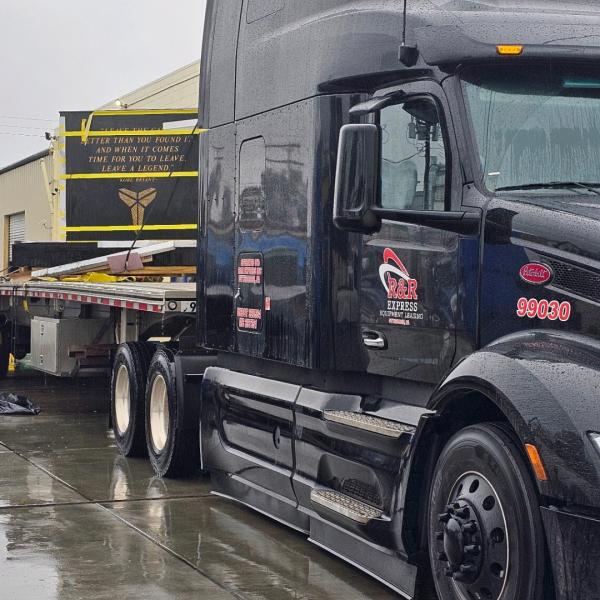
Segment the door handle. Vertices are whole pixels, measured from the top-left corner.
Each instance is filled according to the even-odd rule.
[[[377,331],[365,330],[362,333],[362,337],[364,345],[369,348],[378,349],[387,349],[387,342],[385,336]]]

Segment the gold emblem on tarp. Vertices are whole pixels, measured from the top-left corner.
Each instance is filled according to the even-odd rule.
[[[144,222],[144,216],[145,210],[155,199],[157,195],[157,192],[155,188],[149,188],[138,193],[124,188],[119,189],[119,199],[123,202],[131,209],[132,223],[135,226],[141,226]]]

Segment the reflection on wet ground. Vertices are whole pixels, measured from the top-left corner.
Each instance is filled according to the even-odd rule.
[[[162,480],[155,478],[146,460],[119,457],[107,427],[107,385],[105,381],[68,382],[29,374],[0,383],[0,389],[26,394],[44,410],[39,417],[0,417],[0,598],[8,600],[142,599],[266,599],[280,600],[390,599],[397,597],[375,581],[309,543],[306,538],[250,510],[210,494],[210,481],[202,476],[189,480]]]

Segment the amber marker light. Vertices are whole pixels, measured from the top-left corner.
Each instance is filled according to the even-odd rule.
[[[525,447],[532,466],[535,474],[538,480],[543,482],[548,481],[548,477],[544,466],[538,451],[534,445],[530,444],[525,444]]]
[[[523,53],[524,47],[523,45],[497,45],[497,51],[499,55],[506,56],[519,56]]]

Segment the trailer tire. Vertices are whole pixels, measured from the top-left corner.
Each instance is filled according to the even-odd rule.
[[[9,327],[6,323],[4,326],[0,326],[0,380],[1,380],[7,377],[9,365],[10,357],[10,340]]]
[[[152,466],[159,477],[177,477],[191,475],[198,470],[199,445],[197,423],[188,428],[184,422],[184,399],[178,394],[174,354],[168,348],[159,348],[154,356],[149,369],[146,397],[146,436],[147,450]]]
[[[128,342],[120,345],[116,353],[113,365],[111,381],[111,420],[116,443],[121,454],[128,457],[141,456],[146,455],[145,432],[145,393],[148,368],[156,345],[146,342]]]
[[[544,592],[545,544],[538,501],[532,478],[519,447],[508,429],[501,425],[487,423],[468,427],[455,434],[444,447],[437,462],[430,494],[428,538],[432,573],[439,598],[446,600],[462,600],[466,598],[483,598],[490,600],[548,600]]]

